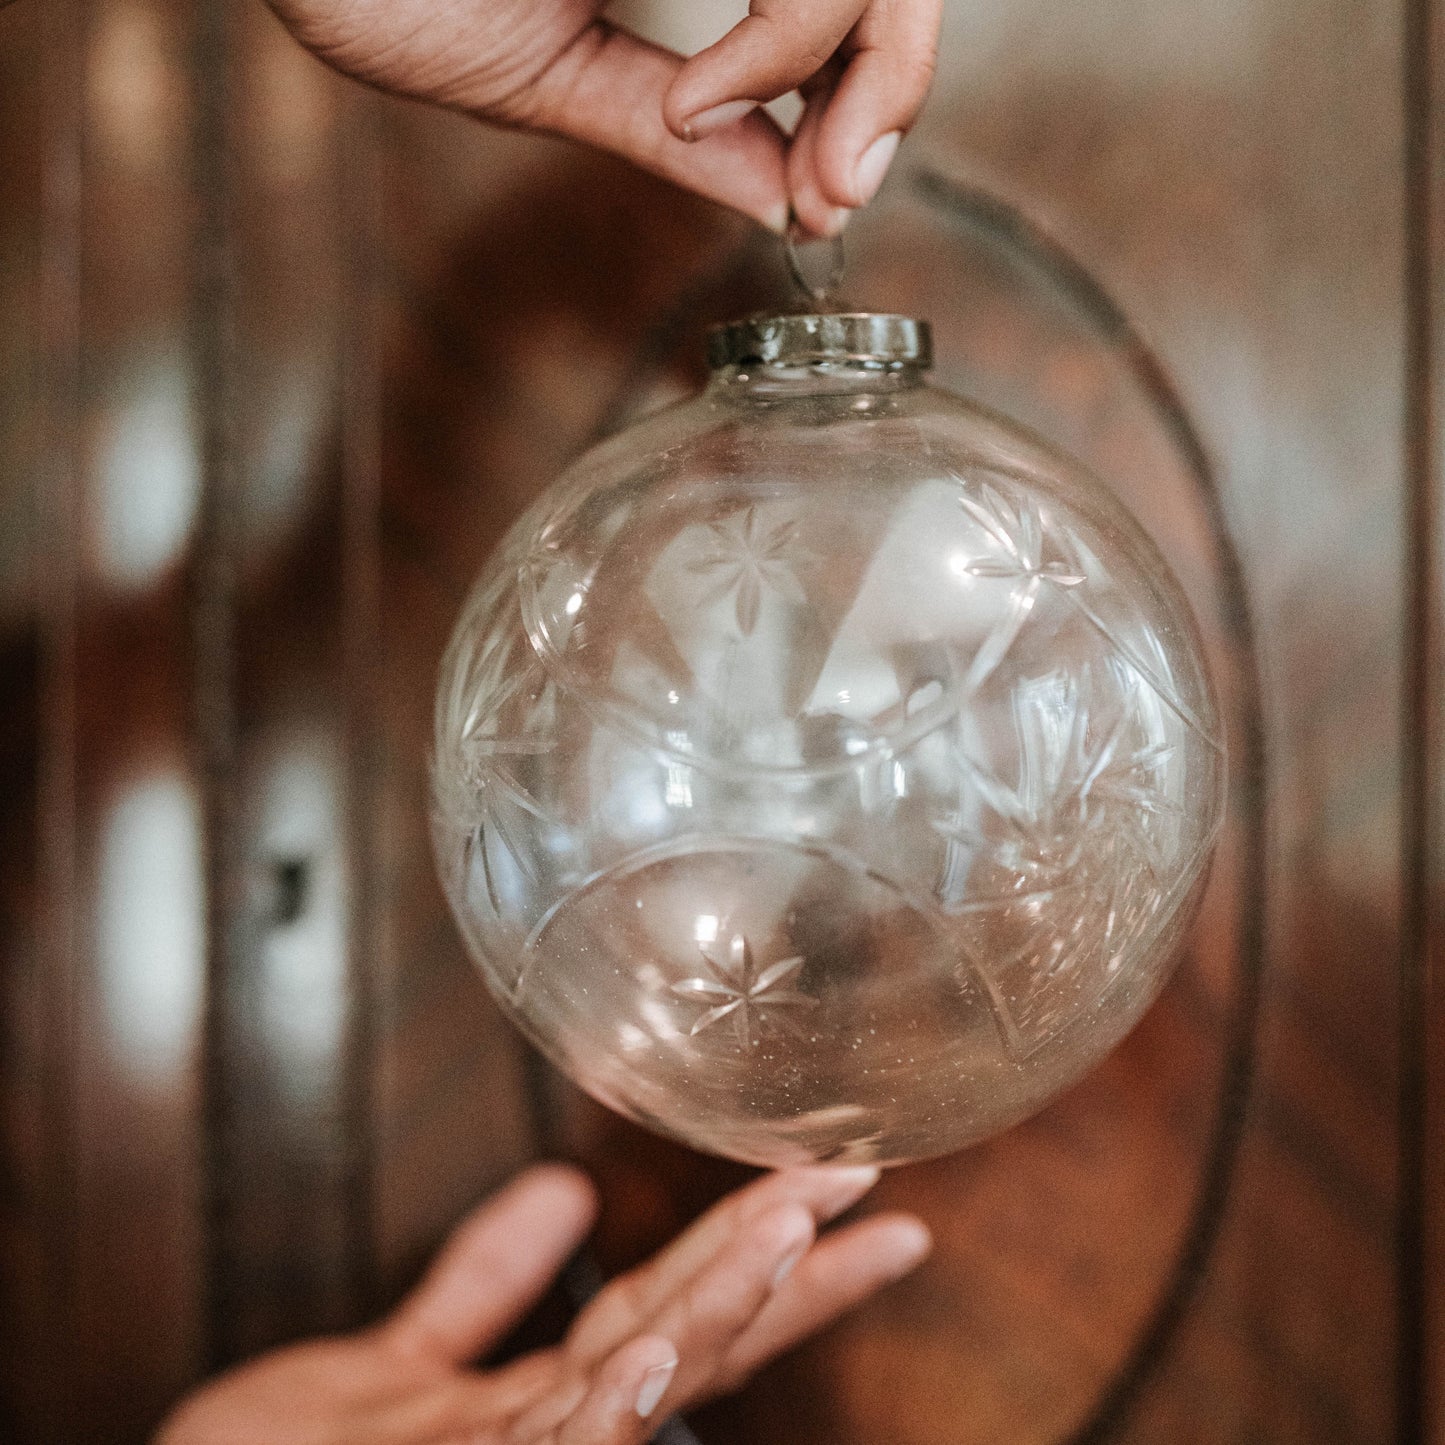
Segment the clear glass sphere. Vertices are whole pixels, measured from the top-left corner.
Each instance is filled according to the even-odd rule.
[[[721,334],[706,391],[633,427],[584,456],[510,531],[466,602],[441,668],[434,761],[434,839],[450,904],[495,996],[524,1032],[576,1083],[632,1119],[701,1148],[764,1165],[815,1159],[894,1161],[951,1151],[1020,1120],[1077,1077],[1131,1027],[1159,989],[1201,888],[1222,813],[1225,760],[1217,714],[1186,603],[1158,552],[1110,493],[1076,464],[1004,420],[925,385],[926,329],[901,317],[796,317],[741,324]]]

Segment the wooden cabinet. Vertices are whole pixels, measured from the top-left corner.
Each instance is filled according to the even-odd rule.
[[[137,1441],[202,1373],[280,1340],[364,1321],[397,1296],[466,1205],[537,1153],[566,1150],[595,1169],[607,1202],[595,1257],[612,1268],[650,1249],[742,1172],[643,1137],[554,1080],[498,1016],[465,959],[432,875],[424,803],[432,673],[463,588],[510,519],[589,439],[695,381],[702,327],[782,295],[775,245],[740,222],[610,160],[371,95],[324,72],[254,0],[18,0],[0,10],[0,1181],[0,1436],[18,1441]],[[1186,960],[1149,1018],[1094,1075],[1036,1119],[974,1152],[891,1173],[879,1194],[924,1214],[940,1244],[922,1273],[691,1423],[704,1442],[1444,1441],[1441,1214],[1442,1003],[1440,425],[1441,10],[1431,1],[973,0],[949,7],[937,91],[878,205],[852,227],[850,288],[860,301],[933,315],[944,377],[1057,437],[1113,479],[1175,561],[1200,612],[1229,713],[1234,771],[1230,832]],[[732,9],[636,4],[634,22],[696,43]]]

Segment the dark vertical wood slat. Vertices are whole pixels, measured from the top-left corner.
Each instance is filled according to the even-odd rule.
[[[21,1440],[59,1431],[53,1412],[58,1332],[54,1325],[64,1281],[55,1252],[57,1219],[50,1211],[57,1136],[45,1127],[53,1103],[45,1094],[48,1057],[56,1042],[49,1033],[43,939],[33,904],[40,882],[37,851],[41,719],[35,706],[41,659],[38,628],[17,626],[13,617],[0,627],[0,795],[7,803],[0,815],[0,1303],[8,1323],[0,1335],[0,1439]],[[16,456],[4,444],[0,436],[0,455]]]
[[[211,1370],[232,1363],[238,1354],[236,1324],[241,1298],[238,1193],[244,1177],[234,1150],[235,1119],[234,1078],[239,1066],[235,1017],[243,992],[240,974],[240,903],[237,682],[235,670],[237,615],[236,417],[239,395],[234,327],[236,278],[232,119],[233,50],[232,9],[224,0],[197,0],[194,11],[192,174],[195,213],[193,333],[200,471],[196,529],[191,562],[194,727],[200,778],[206,961],[202,1048],[204,1291],[204,1359]]]
[[[1403,544],[1408,573],[1403,610],[1406,658],[1403,686],[1402,850],[1404,861],[1400,979],[1399,1127],[1401,1142],[1396,1259],[1399,1344],[1396,1436],[1403,1442],[1445,1442],[1445,1166],[1440,1157],[1445,1128],[1445,792],[1445,323],[1439,292],[1445,280],[1445,77],[1439,65],[1445,36],[1445,9],[1435,0],[1407,0],[1402,37],[1402,96],[1406,182],[1404,201],[1405,252],[1403,282],[1407,307],[1404,368],[1404,469],[1407,498]]]
[[[353,1314],[370,1315],[381,1301],[376,1219],[379,1037],[383,1008],[381,910],[384,905],[381,803],[383,760],[378,715],[381,688],[380,423],[381,403],[375,194],[379,172],[373,97],[353,91],[345,96],[338,169],[345,277],[341,345],[342,565],[346,853],[349,873],[347,993],[341,1068],[342,1125],[345,1135],[345,1178]]]
[[[71,1231],[76,1226],[74,1076],[77,923],[73,912],[77,880],[76,811],[77,714],[75,686],[79,525],[80,334],[84,106],[83,83],[85,0],[59,0],[46,9],[44,58],[47,101],[42,119],[42,199],[39,364],[41,422],[36,474],[40,550],[36,575],[41,626],[38,824],[40,916],[39,988],[45,1025],[40,1090],[50,1120],[38,1193],[44,1220],[41,1271],[47,1290],[33,1317],[41,1358],[35,1403],[37,1432],[60,1437],[77,1428],[76,1396],[66,1344],[73,1337],[75,1296]]]
[[[299,49],[262,5],[232,10],[227,33],[227,129],[214,139],[225,169],[229,280],[224,298],[229,421],[227,486],[239,521],[229,535],[230,790],[238,790],[215,886],[232,916],[224,954],[215,960],[214,1071],[209,1085],[226,1117],[216,1158],[226,1196],[217,1266],[227,1280],[225,1357],[251,1354],[298,1335],[340,1330],[365,1314],[371,1256],[370,1088],[372,1079],[374,810],[375,470],[371,451],[365,230],[352,183],[368,163],[365,130],[348,124],[363,99]]]
[[[1435,115],[1435,0],[1405,0],[1402,29],[1404,168],[1404,479],[1405,483],[1402,712],[1402,910],[1399,987],[1398,1129],[1400,1142],[1396,1247],[1397,1334],[1396,1435],[1403,1445],[1426,1442],[1428,1425],[1428,1312],[1432,1291],[1427,1276],[1427,1156],[1430,955],[1438,922],[1432,916],[1437,820],[1435,814],[1440,684],[1437,607],[1441,581],[1438,538],[1441,474],[1438,462],[1437,290],[1442,274],[1436,251]]]
[[[1426,1429],[1431,1445],[1445,1445],[1445,1146],[1445,941],[1445,310],[1440,303],[1445,282],[1445,63],[1445,5],[1436,0],[1431,9],[1429,41],[1432,59],[1433,92],[1430,98],[1429,162],[1423,182],[1431,199],[1430,224],[1433,383],[1435,431],[1430,441],[1434,458],[1433,553],[1429,612],[1428,695],[1432,708],[1428,721],[1428,864],[1424,881],[1428,908],[1425,968],[1425,995],[1424,1214]]]

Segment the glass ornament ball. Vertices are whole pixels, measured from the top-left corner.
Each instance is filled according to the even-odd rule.
[[[928,328],[904,316],[826,313],[743,321],[714,333],[710,384],[588,452],[511,530],[472,589],[441,665],[433,765],[433,836],[449,903],[495,997],[524,1033],[573,1081],[632,1120],[703,1149],[768,1166],[818,1158],[892,1162],[955,1150],[1029,1115],[1111,1049],[1157,994],[1200,893],[1223,810],[1225,758],[1217,712],[1186,601],[1153,544],[1110,493],[1078,465],[1017,426],[927,385]]]

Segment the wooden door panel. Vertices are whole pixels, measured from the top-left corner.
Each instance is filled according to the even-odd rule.
[[[20,0],[0,10],[0,516],[1,1040],[3,1287],[15,1330],[0,1358],[0,1433],[134,1441],[205,1368],[294,1335],[359,1321],[398,1295],[467,1204],[538,1152],[563,1147],[590,1161],[607,1201],[596,1257],[610,1268],[647,1251],[740,1174],[632,1131],[544,1073],[488,1000],[446,916],[431,866],[424,800],[432,670],[465,586],[510,519],[587,443],[636,408],[692,385],[701,326],[780,294],[775,251],[742,223],[607,159],[366,94],[303,56],[255,0]],[[1438,933],[1439,701],[1437,323],[1440,83],[1429,67],[1432,3],[979,0],[949,7],[936,93],[881,202],[851,228],[859,300],[932,311],[947,378],[1056,435],[1112,477],[1172,557],[1205,619],[1241,757],[1248,757],[1251,665],[1260,664],[1270,812],[1261,880],[1250,777],[1236,771],[1233,826],[1187,960],[1157,1008],[1098,1073],[1033,1122],[967,1155],[890,1174],[880,1198],[924,1213],[940,1242],[925,1270],[693,1423],[704,1441],[1376,1440],[1411,1418],[1428,1354],[1409,1290],[1411,1224],[1438,1248],[1438,1212],[1422,1207],[1419,1109],[1439,1102],[1439,990],[1402,1018],[1396,988]],[[739,9],[634,3],[617,12],[661,39],[697,45]],[[1258,637],[1255,657],[1231,619],[1239,588],[1197,488],[1216,481]],[[1230,1062],[1253,1062],[1238,1161],[1212,1175],[1214,1141],[1232,1106]],[[1268,965],[1257,1015],[1250,994],[1255,922]],[[1198,457],[1160,414],[1177,401]],[[1076,262],[1084,291],[1048,289]]]

